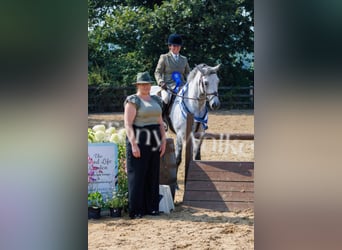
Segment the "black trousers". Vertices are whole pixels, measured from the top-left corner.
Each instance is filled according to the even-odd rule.
[[[133,126],[135,134],[140,149],[141,157],[139,158],[135,158],[132,153],[132,148],[127,138],[126,141],[126,157],[128,180],[129,215],[139,214],[143,215],[155,211],[159,211],[159,183],[160,161],[160,150],[159,152],[161,137],[159,125],[150,125],[148,126],[141,127]]]

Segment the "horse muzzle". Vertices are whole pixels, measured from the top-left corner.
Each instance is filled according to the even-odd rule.
[[[220,102],[218,97],[216,96],[215,96],[210,100],[209,105],[212,110],[216,110],[219,109],[220,105]]]

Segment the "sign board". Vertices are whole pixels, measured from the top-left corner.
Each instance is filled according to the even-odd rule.
[[[88,193],[98,191],[102,194],[104,199],[107,198],[111,198],[113,191],[117,188],[118,178],[118,146],[114,143],[88,143]]]

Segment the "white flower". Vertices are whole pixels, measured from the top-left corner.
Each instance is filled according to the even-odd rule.
[[[95,138],[96,142],[101,142],[105,139],[105,135],[104,131],[98,130],[100,131],[96,131],[95,134]]]
[[[105,132],[106,128],[105,130],[105,125],[101,124],[97,125],[96,125],[91,129],[95,132],[100,131]]]
[[[105,130],[106,134],[112,135],[112,134],[116,132],[116,131],[115,127],[109,127],[106,131]]]
[[[118,134],[116,133],[114,134],[112,134],[110,139],[110,143],[111,142],[118,144],[120,142],[120,138]]]

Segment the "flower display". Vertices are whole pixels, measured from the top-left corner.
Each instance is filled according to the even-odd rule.
[[[88,128],[88,141],[89,143],[110,142],[118,144],[118,145],[125,144],[126,132],[124,128],[118,130],[117,131],[115,127],[110,127],[106,129],[105,125],[100,124],[102,125],[96,125],[92,128]]]
[[[113,195],[112,200],[119,199],[120,204],[126,208],[128,204],[128,186],[126,168],[126,132],[124,128],[118,130],[113,127],[106,128],[104,124],[99,124],[101,125],[96,125],[91,128],[88,128],[88,143],[115,143],[118,148],[118,183],[117,188],[113,190]],[[92,164],[93,160],[88,154],[88,166],[91,166],[88,169],[88,185],[97,180],[96,173],[101,170]],[[106,204],[109,205],[110,200],[104,199],[105,202],[106,200]]]

